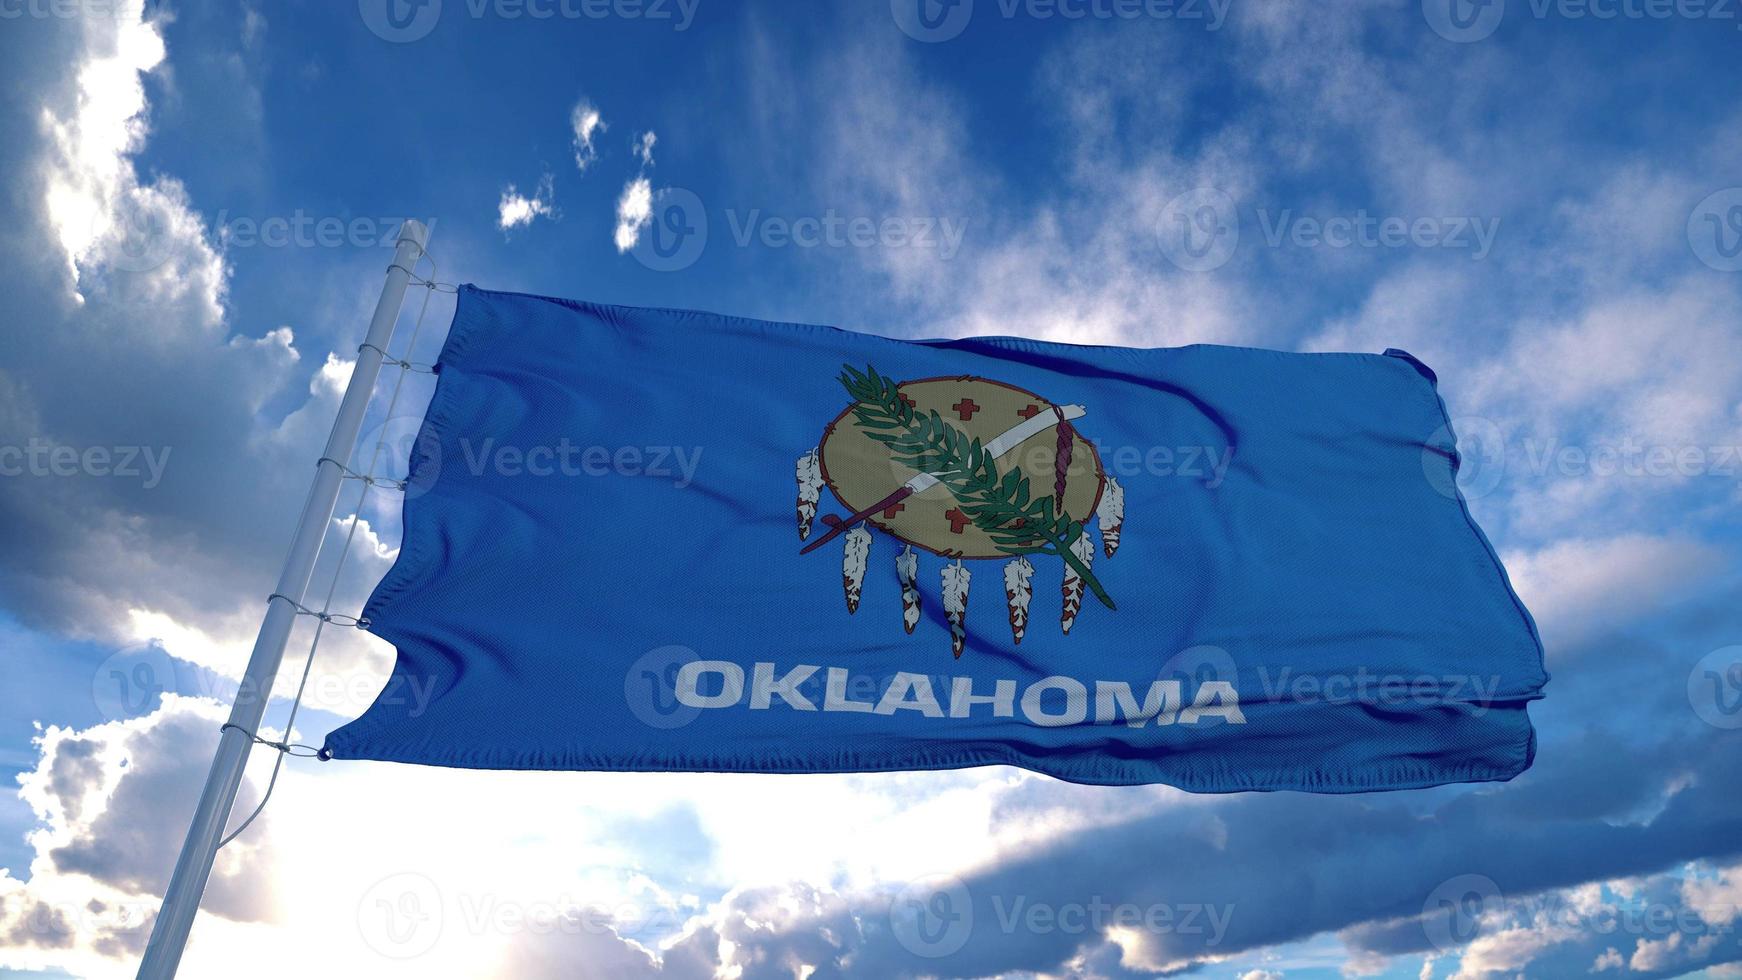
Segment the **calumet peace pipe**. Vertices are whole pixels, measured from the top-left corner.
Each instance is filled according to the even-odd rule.
[[[828,532],[801,549],[801,554],[808,554],[860,522],[899,503],[909,497],[925,491],[939,482],[936,477],[928,473],[919,473],[881,500],[844,519],[829,515],[821,520],[831,528]],[[1052,413],[1038,414],[1008,429],[985,445],[984,451],[994,459],[1001,459],[1031,437],[1052,427],[1084,416],[1087,410],[1081,405],[1057,406]]]

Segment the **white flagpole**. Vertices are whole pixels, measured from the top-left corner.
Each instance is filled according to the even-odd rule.
[[[428,245],[429,230],[421,223],[407,220],[401,230],[394,259],[337,416],[277,584],[276,596],[270,601],[232,710],[157,918],[137,976],[141,980],[169,980],[174,977],[233,805],[253,742],[251,733],[257,733],[298,609],[302,602],[334,510],[344,473],[339,463],[349,463],[413,269]]]

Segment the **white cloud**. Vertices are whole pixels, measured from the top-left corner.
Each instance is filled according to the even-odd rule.
[[[142,74],[158,68],[166,54],[157,25],[144,20],[141,2],[119,3],[112,34],[91,48],[103,51],[84,60],[76,76],[75,111],[65,115],[45,106],[41,116],[60,158],[51,171],[46,196],[48,212],[70,264],[89,258],[100,243],[118,235],[122,199],[139,190],[128,156],[142,146],[147,130]],[[95,35],[104,25],[91,24],[88,30]],[[77,268],[68,267],[76,279]]]
[[[1726,566],[1719,552],[1693,539],[1630,534],[1607,538],[1567,538],[1533,551],[1510,551],[1503,558],[1515,589],[1533,615],[1551,651],[1559,651],[1610,626],[1651,615],[1663,601],[1690,592],[1689,584]]]
[[[961,873],[1031,847],[1031,830],[1008,831],[999,806],[1038,778],[997,768],[961,772],[794,777],[697,774],[562,774],[498,773],[289,759],[265,815],[222,854],[182,977],[230,977],[242,955],[273,964],[275,976],[344,971],[386,977],[563,976],[590,962],[590,974],[712,978],[716,967],[785,949],[815,965],[823,942],[856,943],[857,917],[878,914],[877,890],[940,871]],[[215,702],[170,696],[150,715],[77,730],[50,728],[39,741],[41,756],[23,777],[24,797],[38,817],[29,882],[0,875],[0,935],[39,904],[66,914],[64,928],[52,916],[39,944],[0,946],[0,968],[71,967],[82,976],[130,975],[225,715]],[[250,761],[254,780],[262,779],[273,758],[263,749]],[[422,919],[393,919],[416,902],[434,930],[420,933]],[[238,816],[252,808],[261,782],[250,782],[237,807]],[[105,902],[105,913],[81,912],[92,897]],[[385,820],[355,820],[357,814],[399,815]]]
[[[556,212],[552,201],[554,194],[554,177],[547,173],[540,180],[531,197],[520,194],[515,184],[510,183],[501,193],[498,209],[498,227],[505,232],[515,228],[528,225],[537,217],[556,218]]]
[[[650,181],[645,175],[647,168],[653,164],[653,151],[658,138],[653,131],[645,131],[638,136],[634,144],[634,154],[639,163],[639,173],[625,184],[616,205],[616,222],[612,238],[620,255],[635,247],[642,232],[651,220],[654,192]]]
[[[1569,928],[1522,926],[1497,931],[1479,936],[1463,948],[1458,968],[1448,980],[1491,980],[1501,975],[1510,976],[1521,971],[1545,951],[1576,937],[1576,931]]]
[[[140,0],[118,2],[113,17],[78,18],[88,53],[67,80],[70,90],[64,98],[44,97],[40,120],[47,144],[40,163],[41,193],[47,220],[63,253],[71,295],[80,303],[125,284],[130,298],[184,309],[186,325],[204,331],[221,322],[226,273],[221,260],[205,241],[200,220],[192,211],[180,182],[166,178],[143,184],[134,171],[130,157],[142,147],[149,131],[143,76],[160,68],[166,53],[157,22],[145,18]]]
[[[335,530],[349,534],[353,523],[357,524],[353,548],[360,552],[361,556],[388,565],[394,560],[399,550],[397,545],[390,545],[383,540],[376,529],[372,528],[368,520],[349,516],[340,516],[333,519]]]
[[[640,234],[650,221],[652,212],[652,189],[649,179],[637,176],[626,184],[617,203],[617,217],[613,240],[619,253],[627,252],[637,244]]]
[[[185,975],[229,975],[244,955],[296,975],[331,974],[336,963],[368,976],[523,975],[558,964],[609,964],[625,973],[711,971],[801,919],[822,927],[787,944],[845,950],[856,927],[845,897],[935,871],[975,869],[1150,808],[1210,806],[1161,789],[1094,793],[1002,769],[857,777],[471,773],[370,764],[325,766],[292,761],[265,824],[249,830],[250,878],[271,890],[212,897],[227,917],[204,918]],[[146,132],[141,73],[162,62],[161,37],[132,4],[113,37],[93,38],[44,96],[47,142],[28,161],[48,203],[41,239],[30,215],[0,227],[16,254],[51,256],[55,274],[16,273],[85,305],[40,319],[80,353],[64,374],[39,347],[0,374],[0,425],[12,431],[80,430],[72,402],[91,390],[62,383],[85,374],[128,383],[116,398],[150,419],[152,432],[215,462],[171,495],[62,500],[44,492],[0,500],[7,528],[38,538],[8,542],[8,590],[21,608],[113,638],[161,638],[174,655],[234,676],[257,623],[260,598],[237,585],[267,575],[283,529],[259,515],[293,512],[302,484],[279,489],[282,472],[306,472],[351,362],[313,348],[303,365],[288,326],[259,339],[229,336],[223,296],[228,270],[183,188],[167,178],[141,185],[130,162]],[[1042,75],[1035,102],[1066,137],[1058,193],[1010,208],[996,168],[977,167],[965,111],[890,48],[851,55],[836,115],[794,111],[799,123],[823,119],[818,152],[794,157],[863,213],[966,216],[980,247],[950,267],[916,253],[864,257],[886,279],[866,290],[866,309],[905,297],[948,332],[1020,333],[1063,340],[1160,344],[1202,339],[1275,340],[1264,314],[1290,302],[1290,284],[1177,272],[1156,254],[1147,215],[1180,191],[1211,181],[1239,194],[1256,188],[1266,125],[1219,119],[1202,138],[1178,138],[1196,93],[1193,67],[1142,55],[1148,39],[1133,30],[1071,43]],[[32,880],[0,877],[6,915],[41,913],[40,941],[0,952],[8,966],[69,966],[83,974],[128,973],[140,934],[116,935],[109,909],[152,905],[162,872],[106,844],[121,839],[162,856],[175,846],[220,716],[212,707],[174,698],[157,716],[80,731],[51,730],[26,790],[40,820]],[[1665,422],[1705,435],[1734,414],[1735,369],[1708,351],[1730,349],[1736,317],[1729,285],[1709,276],[1621,295],[1609,289],[1506,331],[1483,378],[1461,384],[1504,417],[1559,426],[1587,412],[1609,431]],[[1641,533],[1591,539],[1549,524],[1541,539],[1510,550],[1521,589],[1551,630],[1651,608],[1665,581],[1706,568],[1714,556],[1690,539]],[[1414,186],[1455,203],[1485,182],[1425,136],[1379,73],[1302,44],[1291,22],[1278,30],[1312,53],[1265,69],[1279,115],[1308,103],[1356,119],[1377,87],[1386,99],[1349,169],[1375,165],[1400,199]],[[1403,333],[1466,355],[1472,277],[1413,267],[1367,291],[1355,318],[1326,330],[1370,350]],[[446,927],[429,953],[403,960],[370,944],[383,883],[409,872],[434,881]],[[391,658],[376,640],[330,631],[322,672],[374,692]],[[604,928],[570,942],[507,924],[515,913],[570,904],[605,908]],[[618,200],[615,243],[632,248],[651,217],[653,186],[637,176]],[[343,608],[354,609],[392,554],[367,520]],[[1500,934],[1465,958],[1468,969],[1529,962],[1543,937]],[[510,187],[498,211],[503,230],[555,215],[546,178],[529,198]],[[1618,197],[1667,202],[1678,184],[1642,178],[1616,182]],[[682,941],[662,944],[634,927],[647,914],[689,924]],[[1605,234],[1639,241],[1664,233],[1660,216],[1618,221]],[[572,120],[578,169],[605,127]],[[1568,225],[1604,221],[1606,197],[1566,210]],[[260,415],[289,392],[303,405],[284,418]],[[645,828],[676,813],[678,831],[649,836]],[[1289,151],[1304,161],[1324,149],[1302,142]],[[1592,505],[1578,500],[1559,512],[1584,516]],[[733,968],[767,967],[744,952]]]
[[[1689,877],[1682,883],[1681,896],[1685,906],[1696,911],[1704,922],[1716,930],[1729,930],[1742,916],[1742,864],[1719,869],[1710,876]]]
[[[68,445],[137,445],[168,454],[163,484],[150,489],[129,481],[7,482],[0,486],[0,520],[15,531],[0,566],[12,614],[77,635],[125,642],[131,633],[130,609],[152,608],[208,623],[229,613],[240,567],[257,568],[261,555],[283,546],[258,515],[273,510],[293,514],[301,493],[281,477],[318,454],[323,430],[310,440],[278,439],[280,416],[304,373],[290,327],[277,325],[262,337],[232,334],[225,305],[229,269],[183,187],[167,175],[142,182],[132,162],[148,132],[142,74],[165,70],[160,27],[134,1],[103,17],[45,18],[31,25],[42,59],[12,59],[6,68],[27,80],[7,83],[31,94],[40,107],[21,110],[41,124],[10,130],[4,151],[12,205],[0,223],[0,246],[12,257],[9,301],[14,316],[36,328],[9,332],[0,376],[0,442],[45,438]]]
[[[1629,968],[1635,971],[1646,972],[1654,972],[1666,968],[1682,959],[1679,955],[1682,943],[1682,932],[1672,932],[1663,939],[1653,940],[1642,938],[1637,940],[1635,949],[1628,962]]]
[[[21,969],[67,968],[91,978],[124,974],[141,953],[174,854],[178,851],[225,714],[215,702],[170,697],[160,711],[138,719],[110,722],[79,731],[50,726],[35,740],[41,753],[37,764],[19,777],[20,795],[40,821],[28,840],[34,854],[26,881],[0,870],[0,931],[15,939],[0,950],[0,966]],[[203,905],[209,922],[272,923],[283,912],[273,881],[276,851],[270,815],[262,819],[262,832],[225,848],[214,867]],[[244,786],[239,805],[250,808],[257,798],[252,785]]]
[[[1347,957],[1339,969],[1340,975],[1350,978],[1376,976],[1386,972],[1391,962],[1391,957],[1377,951],[1354,948],[1347,950]]]
[[[597,159],[595,137],[608,129],[599,110],[583,96],[571,109],[570,118],[575,165],[583,175]]]
[[[960,251],[910,246],[843,250],[837,258],[863,266],[840,282],[865,284],[848,305],[876,309],[896,301],[912,305],[925,335],[1017,335],[1064,342],[1157,346],[1195,342],[1251,342],[1262,327],[1264,290],[1247,288],[1233,275],[1186,272],[1170,264],[1159,247],[1155,217],[1171,198],[1202,185],[1219,186],[1239,198],[1255,184],[1252,164],[1244,157],[1254,136],[1242,120],[1214,120],[1188,151],[1174,144],[1182,108],[1207,78],[1192,62],[1188,37],[1138,30],[1088,35],[1050,51],[1041,61],[1034,87],[1043,127],[1058,134],[1057,176],[1035,195],[1012,201],[1000,168],[982,161],[970,139],[969,111],[954,92],[923,71],[909,48],[879,34],[817,52],[808,63],[776,45],[758,45],[752,84],[759,91],[813,94],[794,108],[761,101],[756,140],[742,151],[767,167],[761,147],[771,143],[806,148],[815,163],[790,175],[790,183],[804,189],[787,208],[830,207],[843,216],[948,221],[963,228]]]

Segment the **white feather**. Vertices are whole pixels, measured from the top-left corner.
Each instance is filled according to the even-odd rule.
[[[1025,633],[1032,594],[1033,565],[1027,558],[1019,556],[1004,565],[1004,583],[1013,638],[1015,644],[1020,644]]]
[[[1067,562],[1062,586],[1063,600],[1061,623],[1063,632],[1068,635],[1080,610],[1087,582],[1076,572],[1074,567]],[[1071,546],[1071,551],[1086,570],[1091,567],[1094,552],[1093,542],[1085,532]]]
[[[945,566],[942,572],[942,604],[950,625],[953,655],[958,658],[962,655],[965,638],[965,606],[969,590],[971,575],[967,568],[958,561],[953,564]]]
[[[1108,476],[1103,492],[1102,498],[1097,509],[1097,523],[1102,534],[1104,553],[1110,559],[1119,547],[1125,512],[1124,489],[1114,478]]]
[[[860,602],[868,562],[871,539],[870,533],[862,523],[847,533],[845,539],[843,565],[843,583],[847,605],[850,613],[856,612]]]
[[[907,546],[896,558],[897,573],[901,589],[904,627],[907,634],[912,634],[920,618],[920,597],[917,588],[917,556],[911,546]]]
[[[796,465],[797,495],[797,518],[801,540],[808,539],[817,510],[820,497],[820,489],[823,484],[820,467],[820,459],[817,450],[813,449],[799,458]]]

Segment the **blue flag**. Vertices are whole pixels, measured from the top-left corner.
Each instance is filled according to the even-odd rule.
[[[364,716],[328,735],[327,756],[478,768],[831,772],[1016,765],[1087,784],[1167,783],[1193,791],[1288,790],[1355,792],[1509,778],[1529,767],[1535,739],[1525,710],[1547,681],[1534,625],[1457,490],[1455,442],[1431,371],[1407,354],[1302,354],[1213,346],[1145,350],[1046,343],[1006,337],[911,342],[823,327],[498,293],[462,288],[433,398],[413,451],[401,552],[364,611],[369,627],[399,651],[389,683]]]

